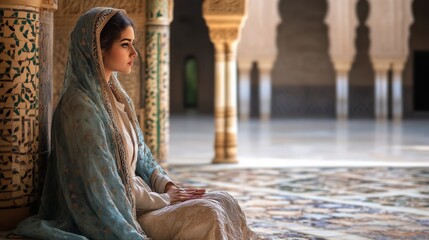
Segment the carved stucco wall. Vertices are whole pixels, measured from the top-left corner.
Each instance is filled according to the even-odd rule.
[[[267,66],[264,68],[271,68],[278,52],[276,43],[277,31],[277,27],[280,21],[281,21],[278,10],[279,0],[254,0],[249,2],[248,14],[242,29],[240,41],[238,45],[238,63],[241,69],[242,65],[249,67],[254,60],[261,64]],[[256,33],[258,37],[254,37]]]
[[[208,1],[208,3],[206,6],[206,13],[218,15],[231,15],[244,14],[245,10],[245,1],[227,0],[223,0],[225,1]]]
[[[88,10],[93,7],[102,6],[124,9],[134,22],[135,26],[136,48],[139,54],[138,58],[134,65],[132,72],[128,75],[122,74],[118,74],[119,78],[125,89],[133,101],[137,109],[142,107],[142,61],[144,54],[144,33],[146,8],[145,1],[137,0],[119,1],[121,0],[100,0],[88,1],[78,0],[74,1],[58,0],[58,9],[54,15],[54,20],[55,24],[54,29],[54,80],[53,87],[54,107],[58,102],[58,98],[62,87],[67,56],[69,40],[69,36],[74,27],[79,16]]]

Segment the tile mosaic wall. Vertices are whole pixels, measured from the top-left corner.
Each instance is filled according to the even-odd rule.
[[[39,13],[25,10],[0,9],[0,135],[0,208],[25,206],[34,201],[34,165],[38,158],[39,134],[38,112],[39,58],[38,40],[39,30]]]

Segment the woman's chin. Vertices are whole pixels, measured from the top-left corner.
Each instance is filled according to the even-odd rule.
[[[127,68],[129,69],[125,69],[120,71],[117,71],[122,74],[130,74],[132,70],[132,68]]]

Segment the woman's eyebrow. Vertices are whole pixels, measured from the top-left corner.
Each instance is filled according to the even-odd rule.
[[[120,40],[120,42],[127,41],[131,42],[132,40],[127,38],[123,38],[125,39]]]

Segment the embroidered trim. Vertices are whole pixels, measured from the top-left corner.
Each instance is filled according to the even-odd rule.
[[[126,162],[127,156],[124,144],[124,138],[121,133],[117,124],[119,118],[117,111],[113,111],[112,101],[113,95],[105,79],[104,72],[104,67],[101,62],[100,55],[100,48],[97,43],[101,31],[108,19],[120,10],[115,10],[113,13],[113,9],[107,8],[102,10],[98,17],[94,26],[93,32],[92,53],[97,66],[98,78],[101,87],[104,100],[107,111],[112,120],[112,125],[114,132],[114,136],[117,143],[117,150],[118,150],[116,159],[118,159],[117,164],[120,175],[126,190],[127,196],[131,204],[134,223],[136,228],[139,233],[147,237],[137,221],[137,213],[136,209],[134,189],[132,185],[132,181],[130,171]]]

